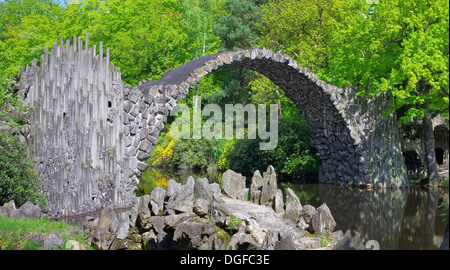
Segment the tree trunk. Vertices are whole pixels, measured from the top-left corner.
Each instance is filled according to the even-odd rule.
[[[423,119],[423,123],[425,146],[426,162],[428,178],[428,184],[431,186],[439,179],[438,174],[438,168],[436,159],[435,148],[434,132],[432,123],[431,118],[431,113],[429,107],[429,99],[424,100],[424,106],[427,112]]]

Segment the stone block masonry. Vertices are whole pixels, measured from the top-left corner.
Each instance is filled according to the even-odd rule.
[[[27,136],[28,152],[35,165],[44,191],[49,200],[48,213],[52,215],[68,216],[99,209],[107,206],[120,207],[131,206],[140,177],[147,167],[146,161],[155,147],[159,134],[163,130],[170,112],[203,77],[224,65],[242,66],[265,75],[284,90],[285,94],[293,101],[310,126],[321,161],[320,181],[327,183],[348,184],[381,188],[401,187],[407,185],[405,168],[401,150],[395,114],[383,115],[392,97],[383,94],[370,98],[357,96],[355,90],[339,88],[320,80],[308,69],[300,66],[289,56],[261,48],[224,52],[197,58],[169,71],[157,81],[145,80],[137,85],[128,87],[123,84],[120,73],[109,60],[109,48],[105,58],[102,42],[97,56],[95,45],[90,48],[87,34],[83,45],[81,38],[74,38],[73,42],[60,40],[59,46],[55,40],[51,51],[46,47],[37,67],[37,59],[22,71],[20,85],[25,94],[26,101],[36,109],[30,113],[30,131]]]

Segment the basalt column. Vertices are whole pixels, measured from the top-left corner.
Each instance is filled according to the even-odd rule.
[[[46,47],[38,65],[35,59],[30,67],[26,66],[21,75],[21,87],[26,94],[26,102],[35,108],[29,116],[31,129],[27,139],[29,156],[33,161],[44,191],[48,199],[48,213],[53,216],[68,216],[98,209],[110,205],[121,207],[129,206],[134,195],[133,186],[127,174],[128,162],[125,151],[123,129],[124,115],[123,111],[124,89],[119,69],[115,69],[109,60],[109,47],[105,58],[102,43],[99,44],[98,53],[95,45],[89,49],[87,36],[84,43],[80,38],[74,38],[71,45],[69,39],[64,43],[62,38],[59,45],[55,42],[51,51]]]

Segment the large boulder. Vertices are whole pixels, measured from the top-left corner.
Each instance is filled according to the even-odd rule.
[[[38,205],[34,205],[34,204],[28,201],[26,203],[22,205],[19,209],[21,209],[23,212],[24,216],[32,218],[40,218],[41,216],[41,209]]]
[[[209,184],[208,179],[204,178],[200,178],[195,181],[194,189],[194,193],[195,199],[203,199],[207,201],[207,202],[211,202],[213,199],[217,199],[225,195],[222,195],[220,185],[217,183],[213,183]]]
[[[286,204],[285,217],[297,224],[300,218],[300,216],[302,212],[302,206],[300,200],[291,188],[287,188],[286,193]]]
[[[177,192],[181,189],[182,185],[174,180],[175,179],[170,179],[167,184],[166,189],[166,196],[170,198],[171,197]]]
[[[244,239],[235,239],[235,243],[241,248],[245,247],[251,249],[258,247],[262,249],[265,245],[269,249],[274,248],[276,242],[291,235],[295,238],[295,249],[301,249],[308,248],[302,242],[307,236],[305,232],[299,229],[293,222],[288,219],[283,218],[282,214],[276,212],[270,207],[254,204],[250,202],[228,198],[224,198],[222,203],[213,202],[210,206],[210,218],[217,226],[222,227],[228,226],[233,218],[238,218],[242,221],[241,225],[245,227],[237,230],[244,230],[247,235]],[[280,235],[278,237],[267,235],[270,230]],[[253,241],[247,241],[249,235]],[[215,215],[211,215],[213,211]]]
[[[43,245],[44,241],[44,236],[42,234],[38,233],[31,232],[26,236],[26,240],[27,239],[32,242],[37,246],[39,247]]]
[[[11,209],[10,212],[10,217],[14,219],[19,219],[23,216],[24,216],[23,210],[21,209]]]
[[[220,227],[224,227],[226,223],[227,217],[229,217],[229,211],[225,204],[224,205],[223,200],[221,201],[214,200],[210,203],[209,210],[209,214],[208,216],[212,223],[213,223]]]
[[[161,216],[155,216],[153,217],[152,218],[152,224],[153,230],[156,235],[157,244],[158,243],[164,242],[163,241],[167,234],[165,230],[164,229],[166,225],[165,226],[164,218]]]
[[[142,232],[150,230],[151,228],[150,219],[151,221],[151,210],[150,212],[151,204],[151,195],[145,195],[141,197],[138,208],[138,213],[136,225],[140,230]]]
[[[45,249],[57,249],[63,246],[64,245],[64,241],[61,236],[56,233],[51,233],[44,238],[43,244]]]
[[[159,214],[164,212],[164,202],[166,194],[166,192],[163,188],[159,187],[157,187],[153,189],[151,193],[151,202],[150,200],[151,207],[151,211],[152,211],[154,215],[159,215]]]
[[[129,212],[125,211],[120,211],[118,214],[118,218],[119,222],[117,230],[117,234],[116,238],[119,240],[125,239],[128,235],[128,231],[130,226],[130,219]]]
[[[201,198],[207,200],[205,201],[209,201],[212,197],[212,193],[209,189],[209,183],[208,179],[204,178],[200,178],[195,181],[194,188],[194,193],[195,199]]]
[[[83,225],[85,234],[87,237],[87,243],[93,245],[97,249],[102,250],[117,249],[119,241],[127,238],[130,226],[130,218],[129,211],[119,210],[115,209],[111,206],[107,206],[101,210],[98,219],[90,216],[86,217]]]
[[[313,232],[311,222],[312,224],[312,219],[314,214],[316,211],[316,210],[313,206],[309,205],[304,205],[306,206],[303,206],[299,221],[297,225],[299,228]]]
[[[285,223],[284,226],[275,227],[271,229],[269,229],[263,242],[261,249],[266,250],[292,250],[315,249],[320,247],[320,237],[311,237],[306,234],[303,230],[301,230],[292,223]]]
[[[10,213],[10,209],[6,207],[0,206],[0,216],[4,216],[9,217]]]
[[[115,212],[112,207],[107,207],[102,209],[98,222],[98,226],[94,234],[94,243],[98,249],[106,250],[110,248],[113,241],[116,237],[116,233],[118,229],[119,225],[119,221]]]
[[[184,213],[193,212],[193,205],[195,198],[194,192],[195,180],[191,175],[188,179],[185,185],[180,186],[178,190],[170,197],[167,203],[167,208],[166,210],[168,214]]]
[[[262,205],[268,206],[273,208],[274,203],[276,194],[277,192],[277,183],[276,174],[274,169],[272,165],[268,166],[267,171],[263,173],[263,185],[261,193],[260,202],[261,206]]]
[[[224,195],[222,193],[220,185],[217,183],[212,183],[208,185],[208,191],[211,195],[213,199],[218,200],[222,197],[224,197]]]
[[[274,200],[274,208],[275,212],[280,213],[282,213],[284,210],[283,193],[281,189],[278,189]]]
[[[223,173],[222,178],[222,186],[224,191],[226,195],[233,199],[243,199],[245,198],[241,198],[244,192],[242,191],[246,189],[245,185],[246,179],[241,173],[237,173],[231,170],[228,170]]]
[[[138,211],[141,200],[141,197],[135,197],[133,200],[131,208],[129,210],[129,226],[131,227],[135,227],[138,216]]]
[[[209,202],[203,198],[197,198],[194,202],[193,210],[195,214],[196,214],[201,217],[205,216],[208,214],[209,208]]]
[[[250,200],[254,203],[259,204],[260,202],[261,193],[263,185],[263,179],[259,170],[256,170],[253,175],[250,188]]]
[[[336,226],[336,223],[327,205],[325,203],[316,209],[316,211],[313,216],[312,221],[312,226],[313,230],[316,235],[320,235],[331,236]]]
[[[14,201],[15,200],[10,200],[9,202],[5,203],[4,203],[3,207],[7,208],[11,210],[16,209],[16,205]]]
[[[187,249],[206,250],[211,250],[213,243],[213,237],[211,237],[216,231],[215,226],[201,219],[195,218],[184,221],[178,225],[174,233],[173,239],[175,248]]]
[[[241,230],[236,233],[232,235],[228,248],[230,248],[233,250],[259,250],[261,249],[261,245],[255,242],[254,236],[248,233],[243,230]]]

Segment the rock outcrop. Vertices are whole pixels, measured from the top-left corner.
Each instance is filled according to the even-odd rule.
[[[111,210],[104,209],[98,220],[86,219],[85,228],[91,242],[99,249],[141,249],[148,250],[187,249],[210,250],[228,250],[295,249],[293,250],[332,248],[335,242],[324,243],[321,235],[333,238],[334,221],[327,206],[323,205],[317,209],[308,205],[302,206],[299,199],[291,189],[286,190],[286,205],[283,201],[283,192],[277,188],[275,171],[270,165],[262,178],[259,172],[255,172],[250,188],[245,187],[245,177],[230,170],[225,173],[222,179],[224,194],[217,183],[211,183],[205,178],[195,180],[190,176],[185,185],[169,180],[166,190],[156,187],[151,194],[136,198],[131,209],[120,217]]]

